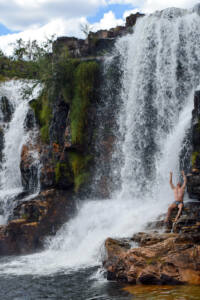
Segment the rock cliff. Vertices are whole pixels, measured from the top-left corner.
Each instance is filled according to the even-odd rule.
[[[115,138],[112,133],[112,127],[116,123],[106,115],[99,111],[99,107],[104,104],[104,96],[101,91],[102,85],[106,83],[103,79],[103,63],[105,54],[109,55],[117,38],[132,31],[132,27],[143,14],[138,13],[127,18],[126,25],[111,29],[89,34],[86,40],[64,37],[60,37],[53,43],[53,53],[49,57],[51,62],[49,70],[45,75],[42,92],[38,98],[31,101],[30,106],[24,125],[30,136],[35,135],[34,142],[29,140],[22,147],[20,168],[24,192],[15,199],[15,208],[13,213],[10,217],[7,225],[0,227],[0,255],[29,253],[42,248],[45,236],[54,234],[59,227],[73,215],[75,204],[74,197],[83,198],[92,182],[94,166],[96,164],[95,157],[99,155],[102,163],[105,163],[105,172],[98,185],[97,195],[103,198],[109,196],[108,179],[108,159],[111,155],[113,143]],[[12,67],[16,67],[18,71],[16,75],[20,78],[24,78],[29,71],[29,65],[22,61],[20,63],[20,69],[17,61],[15,66],[5,56],[0,62],[0,74],[11,79],[13,75]],[[40,194],[29,201],[23,201],[24,196],[31,194],[38,176],[38,166],[40,170]],[[113,81],[113,87],[112,96],[118,93],[114,86],[119,84],[120,75],[116,65],[109,71]],[[96,142],[101,121],[110,130],[103,136],[99,142],[101,148],[100,155],[96,147]],[[8,102],[6,98],[2,100],[5,122],[8,122],[12,114],[12,107],[8,107]],[[0,160],[4,140],[0,130]],[[34,152],[38,153],[39,163],[35,165],[33,157]],[[28,78],[37,77],[37,72],[29,74]],[[34,133],[35,123],[38,130]]]

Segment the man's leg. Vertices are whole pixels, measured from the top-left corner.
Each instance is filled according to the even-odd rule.
[[[178,209],[179,209],[176,217],[174,222],[178,222],[177,221],[179,218],[181,214],[183,207],[183,203],[181,203],[178,205]]]
[[[167,223],[168,222],[172,212],[172,210],[176,208],[178,206],[174,203],[173,203],[169,206],[167,214],[165,221]]]

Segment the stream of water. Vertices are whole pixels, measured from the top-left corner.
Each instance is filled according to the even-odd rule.
[[[0,164],[0,206],[1,210],[0,217],[0,224],[5,224],[15,205],[15,199],[23,190],[21,178],[20,166],[22,146],[28,142],[28,140],[32,140],[32,144],[34,141],[34,136],[30,136],[25,127],[25,121],[29,108],[29,102],[33,97],[37,97],[39,92],[39,88],[34,89],[32,97],[23,97],[23,89],[26,87],[31,87],[34,83],[23,81],[13,80],[0,84],[0,99],[1,103],[0,118],[0,123],[1,129],[4,135],[3,140],[4,145],[2,153],[2,161]],[[34,163],[39,165],[37,153],[33,153],[34,157]],[[8,119],[4,120],[5,113],[9,113],[10,115]],[[2,97],[6,98],[6,106]],[[37,186],[35,186],[34,191],[37,192]],[[5,110],[3,115],[3,110]]]
[[[131,296],[126,291],[119,289],[117,284],[106,282],[99,268],[104,254],[104,242],[107,237],[126,237],[144,229],[145,225],[148,221],[156,219],[159,214],[165,212],[173,196],[169,186],[169,172],[173,171],[175,184],[181,173],[179,169],[180,161],[186,159],[182,147],[190,125],[193,106],[193,95],[200,82],[200,17],[197,10],[189,11],[172,8],[145,17],[138,20],[133,33],[119,39],[113,52],[113,57],[119,57],[119,64],[123,75],[121,79],[122,87],[119,91],[121,104],[120,109],[116,116],[117,124],[115,133],[118,138],[113,155],[119,159],[121,163],[112,165],[113,173],[120,177],[120,186],[112,191],[110,198],[105,200],[89,199],[79,204],[77,215],[61,228],[54,238],[47,238],[45,251],[31,255],[1,259],[0,274],[0,287],[5,290],[4,299],[105,299],[160,299],[159,295],[146,298],[138,294]],[[192,293],[184,290],[176,296],[176,290],[168,289],[171,299],[200,299],[187,296]],[[20,188],[19,178],[12,179],[19,183],[15,187]],[[195,295],[200,295],[199,288]],[[109,58],[106,63],[113,60]]]

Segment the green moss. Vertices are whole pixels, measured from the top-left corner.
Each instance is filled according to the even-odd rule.
[[[6,81],[6,77],[4,77],[4,76],[0,74],[0,82],[2,82]]]
[[[193,152],[192,155],[192,167],[195,167],[196,163],[196,161],[200,153],[196,151],[197,152]]]
[[[69,182],[72,181],[71,175],[69,169],[68,165],[65,163],[58,162],[56,165],[55,170],[56,183],[58,184],[61,178],[64,178],[64,180],[68,180]]]
[[[76,176],[74,181],[75,187],[75,189],[74,189],[76,193],[77,193],[82,185],[87,182],[90,175],[89,172],[84,172],[86,173],[81,173],[80,175]]]
[[[99,68],[98,64],[95,62],[82,62],[77,68],[75,72],[74,79],[74,85],[75,93],[71,105],[70,120],[71,124],[72,144],[83,144],[84,140],[84,130],[87,123],[87,114],[89,105],[94,95],[95,81],[96,81]]]
[[[40,129],[40,133],[42,141],[46,143],[49,142],[49,125],[47,124],[45,125]]]
[[[37,99],[35,99],[29,102],[31,108],[33,109],[36,120],[39,122],[40,118],[40,112],[42,108],[42,101],[40,101],[40,97]]]
[[[60,172],[61,165],[59,161],[56,165],[55,170],[56,183],[58,183],[61,177],[61,170]]]
[[[72,153],[69,153],[69,160],[73,174],[74,178],[74,188],[75,192],[78,192],[80,188],[84,183],[88,181],[89,175],[90,175],[88,171],[88,165],[91,159],[91,156],[89,155],[85,156],[82,154],[74,152],[70,152]]]
[[[49,139],[49,130],[50,122],[52,118],[52,113],[51,104],[49,100],[48,95],[46,90],[44,90],[38,99],[31,101],[30,105],[33,110],[34,110],[35,116],[40,128],[41,138],[43,142],[48,143]]]

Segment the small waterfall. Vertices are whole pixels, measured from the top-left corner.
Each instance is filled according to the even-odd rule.
[[[101,250],[106,237],[125,237],[144,229],[146,223],[156,218],[161,213],[165,212],[173,197],[169,184],[169,171],[174,171],[175,181],[179,178],[180,153],[184,160],[183,141],[190,126],[194,92],[200,82],[200,18],[196,11],[189,11],[171,8],[139,19],[135,27],[134,33],[117,40],[114,58],[119,57],[118,62],[122,72],[120,95],[121,104],[120,109],[117,113],[117,122],[115,135],[118,139],[115,145],[113,169],[113,174],[117,173],[117,179],[121,182],[112,193],[111,198],[104,201],[89,199],[87,202],[81,203],[76,217],[62,227],[55,237],[48,240],[45,252],[16,259],[12,263],[2,264],[2,272],[14,274],[38,274],[42,275],[63,270],[67,272],[78,268],[96,265],[101,262]],[[117,157],[120,162],[115,164]]]
[[[33,143],[34,138],[29,135],[25,128],[24,122],[28,112],[29,108],[28,102],[31,100],[30,97],[23,97],[22,90],[26,84],[31,85],[31,83],[26,83],[25,81],[13,80],[0,84],[0,97],[1,101],[6,98],[7,104],[7,111],[10,110],[10,120],[9,117],[6,123],[5,120],[5,115],[6,111],[1,111],[1,127],[4,134],[4,138],[2,154],[2,160],[0,172],[0,185],[1,189],[0,193],[1,223],[5,223],[12,212],[15,204],[14,200],[23,190],[21,178],[20,166],[22,146],[31,138]],[[34,162],[35,164],[39,164],[37,153],[33,153],[34,157],[35,155]],[[37,95],[38,91],[35,91],[33,96]],[[37,188],[35,186],[35,191]]]

